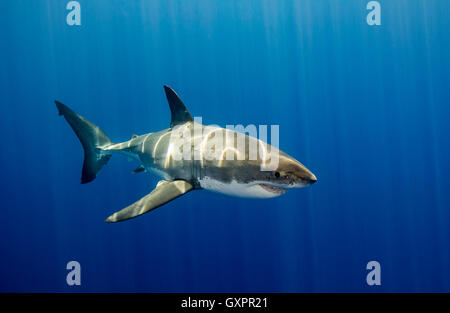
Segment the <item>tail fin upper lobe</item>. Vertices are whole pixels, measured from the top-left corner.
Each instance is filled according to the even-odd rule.
[[[73,111],[65,105],[58,101],[55,101],[60,116],[62,114],[74,131],[79,139],[84,149],[84,160],[81,181],[82,184],[87,183],[95,179],[97,174],[108,161],[110,159],[111,155],[103,151],[102,148],[112,143],[108,136],[98,127]]]

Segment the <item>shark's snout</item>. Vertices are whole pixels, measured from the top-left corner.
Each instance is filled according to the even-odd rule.
[[[313,184],[317,181],[317,177],[302,164],[293,158],[285,154],[282,154],[279,160],[279,165],[275,174],[276,180],[279,184],[284,185],[284,188],[296,188],[308,186]]]
[[[316,176],[314,174],[310,173],[310,175],[306,177],[302,178],[302,179],[306,184],[307,185],[311,185],[318,181],[317,180]]]
[[[316,176],[312,173],[305,167],[302,164],[297,170],[295,174],[296,178],[295,181],[295,185],[303,187],[308,186],[313,184],[318,181],[317,180]]]

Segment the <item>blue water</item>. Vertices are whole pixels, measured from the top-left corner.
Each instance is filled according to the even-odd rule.
[[[0,170],[2,182],[0,192],[0,291],[144,291],[148,292],[249,291],[287,292],[348,291],[368,292],[405,291],[450,291],[450,92],[450,2],[445,0],[381,0],[381,26],[368,26],[366,0],[230,1],[157,1],[81,0],[81,26],[66,25],[66,1],[0,1]],[[170,115],[162,86],[167,83],[179,93],[193,115],[202,117],[205,124],[280,124],[280,148],[302,162],[318,176],[318,182],[309,188],[292,190],[281,197],[267,200],[233,198],[203,191],[192,192],[144,216],[119,224],[104,224],[104,218],[151,192],[158,180],[150,174],[130,174],[137,164],[115,155],[94,182],[81,186],[82,147],[64,119],[58,116],[53,100],[60,100],[101,127],[115,141],[128,140],[133,133],[141,134],[169,127]],[[81,264],[81,286],[66,285],[66,264],[73,259]],[[381,264],[381,286],[366,285],[366,263],[375,260]]]

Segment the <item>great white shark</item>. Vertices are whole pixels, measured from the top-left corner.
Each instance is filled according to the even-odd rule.
[[[314,183],[318,180],[304,165],[292,157],[259,139],[228,129],[200,124],[195,121],[178,95],[169,86],[164,86],[171,113],[170,128],[138,136],[134,134],[130,140],[114,144],[101,129],[60,102],[55,100],[59,115],[63,115],[78,137],[84,149],[84,160],[81,179],[82,184],[93,181],[102,168],[115,153],[122,154],[137,160],[141,165],[132,173],[149,172],[157,173],[162,179],[150,193],[134,203],[108,217],[105,222],[117,222],[136,217],[159,207],[193,190],[209,190],[233,196],[260,198],[269,198],[283,195],[288,189],[304,187]],[[217,138],[221,138],[223,145],[217,145]],[[251,153],[256,148],[257,153]],[[215,140],[216,144],[211,145]]]

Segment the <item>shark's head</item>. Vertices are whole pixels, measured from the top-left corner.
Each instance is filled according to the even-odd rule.
[[[280,153],[279,158],[278,165],[275,170],[261,172],[260,180],[258,181],[258,185],[262,187],[266,191],[271,193],[275,196],[283,194],[290,188],[302,188],[314,184],[317,180],[316,176],[312,173],[301,163],[288,155],[284,153]]]

